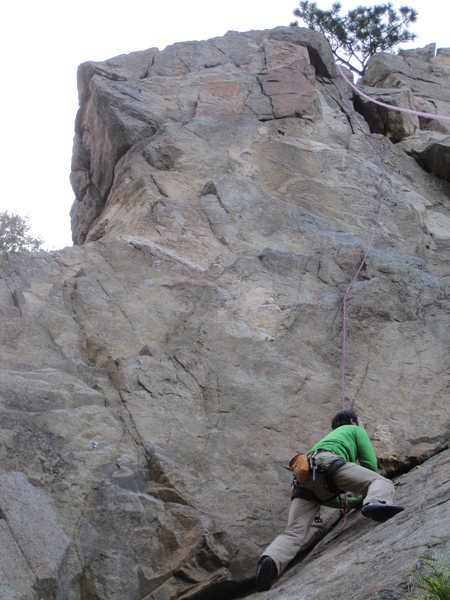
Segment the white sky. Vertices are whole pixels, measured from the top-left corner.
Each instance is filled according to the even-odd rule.
[[[0,11],[0,45],[2,60],[2,92],[0,96],[1,123],[0,172],[3,191],[0,202],[0,210],[5,210],[29,217],[33,234],[45,239],[45,249],[56,249],[72,244],[69,213],[74,197],[69,180],[74,124],[78,103],[76,84],[76,67],[85,60],[102,61],[117,55],[154,47],[161,49],[172,43],[189,40],[200,40],[223,35],[229,30],[244,31],[287,25],[295,19],[291,11],[298,5],[298,0],[135,0],[3,0]],[[393,1],[395,7],[405,4],[419,11],[418,22],[410,28],[419,36],[409,47],[420,47],[433,42],[439,47],[450,47],[450,2],[446,0],[412,0],[403,2]],[[342,0],[343,12],[360,4],[371,6],[384,0]],[[319,7],[329,9],[332,0],[317,0]]]

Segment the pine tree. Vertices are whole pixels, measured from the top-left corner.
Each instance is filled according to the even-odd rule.
[[[314,1],[302,0],[294,11],[294,15],[302,19],[309,28],[321,32],[327,37],[333,53],[337,59],[359,75],[363,75],[370,57],[378,52],[389,52],[395,45],[416,39],[416,35],[408,30],[408,24],[416,22],[418,12],[414,9],[407,6],[401,6],[397,12],[391,3],[369,7],[361,6],[349,11],[345,16],[340,14],[341,6],[340,2],[335,2],[330,10],[321,10]],[[297,21],[291,25],[298,25]]]

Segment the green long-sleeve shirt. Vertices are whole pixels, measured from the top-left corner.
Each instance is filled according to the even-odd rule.
[[[333,430],[312,447],[309,453],[312,453],[320,448],[328,450],[342,457],[349,462],[354,462],[359,461],[360,465],[373,471],[377,472],[377,459],[369,438],[365,430],[356,425],[345,424]]]

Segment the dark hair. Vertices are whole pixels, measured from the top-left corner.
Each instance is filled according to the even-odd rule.
[[[353,410],[342,410],[335,415],[332,420],[332,429],[335,429],[343,425],[347,424],[351,424],[351,419],[358,423],[358,418],[356,414]]]

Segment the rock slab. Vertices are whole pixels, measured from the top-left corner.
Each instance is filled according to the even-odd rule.
[[[416,137],[448,134],[420,121],[411,128],[387,118],[380,133],[356,109],[352,93],[337,72],[325,38],[300,27],[265,31],[229,34],[203,42],[184,43],[79,66],[80,111],[77,116],[72,171],[76,199],[71,212],[75,246],[51,253],[10,255],[2,264],[0,282],[0,543],[3,599],[154,600],[228,598],[251,592],[257,556],[285,525],[291,480],[284,466],[297,450],[306,450],[328,431],[330,418],[341,407],[342,298],[368,246],[383,196],[382,217],[373,249],[348,299],[347,314],[346,396],[364,420],[384,473],[398,478],[398,495],[411,509],[392,524],[391,539],[395,540],[395,566],[386,578],[388,593],[397,598],[444,509],[443,485],[447,474],[444,449],[448,447],[449,187],[432,156],[418,160]],[[383,594],[368,568],[381,573],[391,555],[378,530],[355,515],[337,542],[332,532],[307,559],[308,572],[334,571],[341,596]],[[410,92],[400,93],[416,104],[418,96],[446,103],[449,71],[423,49],[400,59],[381,59],[386,85],[376,76],[365,84],[380,94],[397,87],[388,70],[407,73]],[[295,596],[301,584],[318,598],[332,597],[330,581],[309,580],[301,565],[279,583]],[[431,471],[423,512],[406,493],[413,474]],[[361,535],[365,547],[347,580],[343,576],[341,555],[355,557]],[[304,553],[334,526],[340,515],[329,513],[325,530],[315,529]],[[397,542],[410,536],[423,540],[415,546]]]

